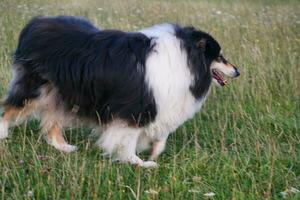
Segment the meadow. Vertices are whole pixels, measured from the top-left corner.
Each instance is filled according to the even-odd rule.
[[[18,36],[22,28],[31,17],[39,15],[73,15],[86,17],[99,27],[132,31],[163,22],[173,22],[185,25],[191,25],[211,33],[222,45],[225,56],[240,69],[241,75],[238,79],[230,80],[228,85],[222,88],[212,87],[210,94],[201,112],[178,129],[168,140],[167,149],[158,160],[159,167],[155,169],[144,169],[114,162],[101,156],[101,152],[95,145],[95,138],[89,136],[90,130],[84,127],[69,129],[65,134],[68,141],[80,147],[77,152],[69,154],[62,153],[47,145],[40,135],[38,121],[32,120],[11,128],[9,137],[0,142],[0,198],[5,200],[12,199],[186,199],[300,199],[300,59],[300,3],[296,1],[282,1],[278,0],[252,1],[215,0],[211,1],[147,0],[113,0],[109,1],[93,0],[1,0],[0,7],[0,96],[3,97],[11,77],[11,57],[17,42]],[[147,158],[147,154],[143,154],[142,158]]]

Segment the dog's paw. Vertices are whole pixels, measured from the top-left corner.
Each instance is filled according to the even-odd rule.
[[[3,139],[7,137],[8,135],[8,129],[9,127],[8,122],[4,121],[1,121],[0,124],[0,139]]]
[[[122,163],[127,163],[131,164],[135,166],[147,168],[155,168],[159,165],[156,162],[152,161],[144,161],[137,156],[136,155],[133,155],[129,156],[120,156],[114,161],[118,161]]]
[[[56,146],[57,149],[66,153],[70,153],[77,150],[77,146],[73,145],[65,144],[61,145],[60,144],[57,148]]]
[[[152,161],[145,161],[142,163],[138,165],[145,168],[157,168],[158,166],[158,164],[156,162]]]

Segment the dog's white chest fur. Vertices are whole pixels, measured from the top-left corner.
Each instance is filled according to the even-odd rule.
[[[163,24],[152,28],[140,31],[149,37],[154,37],[155,46],[152,53],[148,58],[146,64],[146,79],[153,92],[157,107],[157,114],[156,118],[145,130],[146,135],[152,139],[157,140],[167,137],[168,135],[182,124],[188,119],[192,118],[193,116],[201,107],[205,97],[197,101],[191,93],[190,88],[194,80],[189,68],[186,53],[181,47],[180,41],[174,34],[174,29],[168,24]]]

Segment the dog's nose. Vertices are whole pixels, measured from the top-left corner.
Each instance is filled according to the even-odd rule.
[[[235,77],[237,77],[241,74],[240,73],[236,67],[234,65],[235,73]]]

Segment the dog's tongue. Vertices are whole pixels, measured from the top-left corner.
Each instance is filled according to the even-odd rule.
[[[217,70],[213,70],[212,73],[213,71],[213,78],[216,79],[221,86],[225,86],[227,83],[227,82]]]

